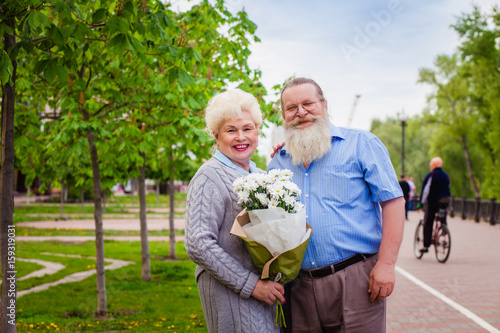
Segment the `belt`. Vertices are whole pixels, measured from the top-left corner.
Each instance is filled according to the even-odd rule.
[[[371,257],[377,253],[373,253],[371,254],[357,254],[344,260],[337,263],[331,265],[315,269],[307,270],[301,270],[300,273],[304,276],[311,278],[319,278],[324,277],[344,269],[349,266],[364,260]]]

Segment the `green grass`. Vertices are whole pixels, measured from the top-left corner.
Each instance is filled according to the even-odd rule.
[[[49,229],[45,229],[29,227],[24,227],[16,226],[16,235],[19,236],[95,236],[95,231],[90,229],[71,229],[65,228]],[[136,230],[104,230],[104,236],[140,236],[140,231]],[[148,230],[148,236],[169,236],[170,234],[169,230]],[[175,233],[177,236],[181,236],[185,234],[185,230],[176,230]]]
[[[97,308],[96,279],[94,275],[80,282],[64,284],[52,287],[47,290],[18,297],[17,309],[18,332],[44,332],[49,331],[84,332],[206,332],[203,314],[194,277],[195,264],[188,259],[182,242],[176,244],[177,261],[168,261],[169,244],[165,242],[150,242],[152,282],[141,281],[141,251],[139,242],[121,242],[105,241],[105,257],[132,261],[136,263],[117,270],[106,271],[107,310],[108,319],[95,319],[95,312]],[[91,242],[79,244],[70,244],[54,242],[16,242],[16,250],[19,257],[29,257],[52,261],[57,261],[67,265],[65,275],[72,271],[86,270],[95,263],[88,259],[65,258],[40,254],[43,252],[77,254],[84,256],[95,256],[95,244]],[[29,280],[18,282],[19,290],[27,289],[32,284]],[[41,284],[59,277],[43,277],[35,283]]]
[[[34,263],[22,261],[17,260],[20,257],[16,257],[15,265],[17,273],[16,272],[16,277],[19,278],[23,277],[33,272],[43,268],[41,265]],[[1,271],[0,273],[0,278],[1,276]]]
[[[14,214],[60,214],[60,206],[56,205],[46,205],[37,203],[37,204],[24,205],[20,205],[16,204],[14,208]],[[74,205],[64,204],[63,207],[63,214],[94,214],[94,207],[91,205],[85,205],[82,212],[82,207]],[[127,208],[119,206],[111,206],[107,205],[106,213],[111,214],[124,214],[128,213]]]
[[[156,194],[146,194],[146,202],[148,207],[169,207],[169,197],[166,195],[160,195],[157,204],[157,198]],[[109,203],[114,204],[132,204],[139,205],[139,199],[137,195],[134,197],[127,195],[125,196],[113,196],[109,201]],[[175,200],[175,207],[180,207],[185,206],[186,196],[187,198],[187,193],[176,192],[174,196]]]
[[[195,264],[188,259],[182,242],[176,244],[177,261],[168,260],[169,242],[149,242],[152,282],[141,281],[141,257],[140,242],[123,242],[105,241],[105,258],[120,259],[136,262],[135,264],[116,270],[106,272],[107,318],[94,318],[97,307],[96,279],[94,275],[80,282],[58,285],[41,292],[33,293],[19,297],[17,303],[17,318],[18,332],[45,332],[50,331],[85,332],[206,332],[205,322],[194,277]],[[26,242],[16,241],[16,258],[31,258],[62,263],[66,267],[55,274],[18,281],[18,291],[26,290],[38,285],[56,281],[70,274],[82,271],[95,270],[95,259],[86,258],[95,256],[95,243]],[[59,205],[32,203],[28,205],[16,205],[14,222],[52,220],[56,218],[43,214],[59,214]],[[43,229],[16,226],[16,236],[95,236],[94,230],[79,230],[63,228]],[[108,201],[105,218],[112,218],[113,214],[128,214],[130,208],[139,208],[138,197],[133,201],[131,197],[116,197]],[[40,269],[40,265],[17,261],[16,266],[18,278]],[[82,207],[78,204],[64,204],[64,214],[74,214],[71,219],[90,218],[82,215]],[[148,208],[157,207],[168,208],[168,196],[160,196],[160,204],[156,206],[156,195],[148,195]],[[140,236],[140,231],[112,230],[104,230],[105,236]],[[182,192],[176,195],[176,207],[184,207],[186,196]],[[169,230],[151,230],[147,232],[151,236],[169,236]],[[61,257],[45,253],[79,254],[85,258]],[[93,204],[85,203],[83,214],[93,214]],[[168,213],[151,212],[163,216],[168,220]],[[185,212],[176,212],[176,217],[183,217]],[[130,213],[130,217],[138,219],[138,213]],[[184,235],[184,230],[176,230],[176,235]]]

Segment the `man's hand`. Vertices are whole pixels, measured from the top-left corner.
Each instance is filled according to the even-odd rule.
[[[268,280],[259,280],[256,285],[251,295],[253,297],[270,305],[274,304],[277,297],[284,305],[285,301],[284,292],[284,288],[281,284]]]
[[[271,158],[273,158],[277,151],[283,147],[285,143],[286,142],[281,142],[283,143],[279,143],[273,146],[273,152],[271,154]]]
[[[395,279],[395,272],[394,267],[388,266],[384,266],[382,263],[378,262],[377,263],[370,273],[369,287],[368,292],[370,295],[370,301],[380,301],[389,296],[390,296],[394,289]]]

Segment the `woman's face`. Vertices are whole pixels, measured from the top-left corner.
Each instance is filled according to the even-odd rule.
[[[236,120],[228,119],[223,122],[219,129],[218,133],[214,133],[218,146],[219,150],[236,165],[248,171],[251,157],[257,148],[258,142],[258,130],[249,111],[243,111],[243,118]]]

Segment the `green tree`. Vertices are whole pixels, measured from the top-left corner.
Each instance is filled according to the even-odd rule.
[[[20,54],[6,53],[12,60],[16,54],[26,63],[24,76],[36,75],[37,81],[43,88],[38,89],[39,97],[61,111],[51,127],[55,139],[61,139],[53,144],[64,146],[64,134],[56,136],[57,130],[70,129],[75,135],[66,139],[70,144],[82,137],[86,138],[92,167],[94,205],[96,230],[98,308],[97,315],[106,315],[106,297],[104,273],[104,254],[102,224],[101,180],[112,179],[108,175],[113,169],[100,169],[103,164],[110,164],[117,153],[107,143],[113,134],[113,120],[121,119],[127,98],[119,92],[114,82],[129,77],[129,73],[121,68],[137,59],[142,60],[152,56],[148,53],[167,55],[159,60],[168,63],[166,71],[175,73],[169,77],[171,82],[188,74],[174,63],[175,57],[165,52],[171,43],[171,33],[175,36],[176,31],[171,19],[174,15],[159,1],[150,6],[145,2],[134,3],[130,1],[70,2],[55,0],[50,2],[30,3],[20,9],[17,1],[12,3],[12,13],[19,24],[9,26],[13,41],[4,41],[5,48],[14,50]],[[4,31],[7,22],[2,15]],[[6,8],[2,7],[2,12],[7,13]],[[14,36],[19,36],[17,44]]]
[[[429,103],[433,103],[430,108],[434,110],[426,114],[428,121],[439,123],[441,131],[445,132],[447,136],[457,140],[461,143],[469,178],[475,197],[480,197],[480,194],[477,177],[475,175],[475,169],[479,167],[474,165],[470,153],[470,133],[477,123],[478,118],[477,109],[472,100],[468,83],[464,76],[463,70],[458,60],[458,55],[455,54],[451,56],[441,55],[437,57],[434,63],[435,69],[422,68],[419,72],[419,83],[424,83],[429,84],[436,90],[430,96]]]
[[[13,283],[7,279],[15,269],[15,262],[9,259],[9,244],[8,240],[9,226],[13,225],[13,214],[14,144],[15,87],[17,64],[16,37],[16,29],[26,14],[27,10],[33,1],[4,1],[0,8],[0,29],[2,37],[2,48],[0,52],[0,79],[2,86],[1,135],[0,194],[0,220],[1,243],[0,255],[2,275],[1,316],[1,332],[16,332],[15,318],[9,317],[10,313],[8,306],[15,308],[17,286],[14,279]]]
[[[498,121],[500,117],[500,73],[499,69],[500,49],[498,42],[500,35],[500,14],[498,6],[493,6],[491,12],[483,14],[478,6],[474,6],[471,13],[465,13],[457,19],[457,23],[452,27],[458,32],[461,39],[461,44],[459,48],[465,74],[477,110],[480,116],[476,123],[476,129],[473,133],[475,141],[479,144],[483,152],[483,160],[485,179],[481,190],[484,195],[490,197],[500,197],[500,144],[500,125]]]

